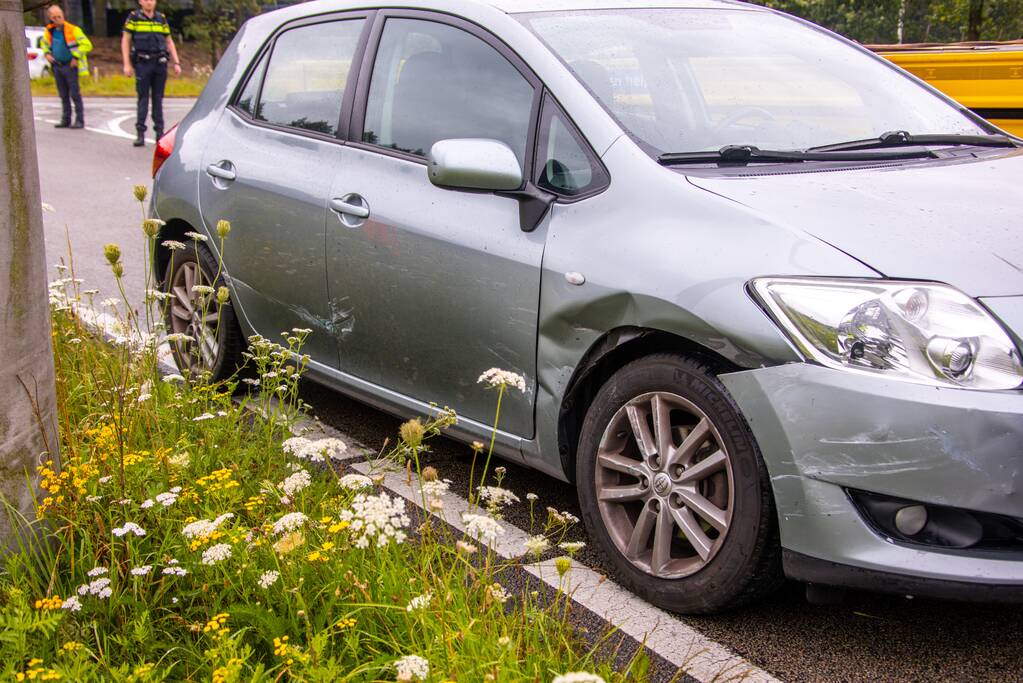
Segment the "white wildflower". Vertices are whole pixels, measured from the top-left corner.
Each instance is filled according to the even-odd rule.
[[[91,577],[95,577],[103,575],[109,571],[106,567],[98,566],[87,572],[87,576]]]
[[[185,232],[185,236],[186,236],[196,241],[206,242],[208,241],[208,237],[202,234],[193,231]]]
[[[77,592],[79,596],[83,596],[89,594],[104,598],[108,597],[113,593],[109,586],[112,581],[108,578],[98,578],[87,584],[84,584],[78,587]]]
[[[149,574],[152,569],[152,565],[143,565],[131,569],[130,572],[133,576],[144,576]]]
[[[162,382],[167,383],[184,382],[185,378],[181,375],[176,373],[172,373],[162,377]]]
[[[279,483],[280,487],[287,496],[292,496],[309,486],[312,482],[309,472],[304,469],[300,469]]]
[[[171,507],[177,500],[177,494],[180,490],[179,486],[177,491],[171,491],[159,494],[154,498],[164,507]]]
[[[185,576],[188,572],[183,568],[175,566],[171,566],[163,569],[162,574],[166,575]]]
[[[235,515],[229,512],[221,515],[213,520],[201,519],[186,525],[182,530],[183,535],[190,540],[199,537],[209,536],[222,524],[226,521],[232,519]]]
[[[504,534],[504,530],[496,519],[487,515],[468,513],[463,513],[462,517],[462,521],[465,526],[465,530],[468,535],[482,542],[489,544],[495,542],[498,536]]]
[[[190,463],[190,456],[186,453],[179,453],[169,457],[168,462],[172,467],[179,468],[186,468]]]
[[[74,612],[80,611],[82,607],[81,602],[77,596],[71,596],[63,601],[61,608],[67,610]]]
[[[540,497],[536,494],[531,492],[526,494],[526,498],[528,502],[533,502],[537,501]]]
[[[401,544],[407,536],[403,530],[411,522],[405,511],[405,501],[397,497],[393,499],[386,493],[375,495],[357,494],[352,502],[352,509],[343,510],[340,515],[340,519],[351,522],[351,531],[359,536],[354,543],[359,548],[366,548],[375,536],[377,548],[387,546],[391,541]]]
[[[396,671],[396,680],[404,682],[425,680],[429,674],[429,661],[417,655],[407,655],[395,661],[393,665]]]
[[[309,460],[313,462],[323,462],[324,458],[339,459],[347,450],[347,444],[340,439],[332,437],[327,437],[320,439],[310,441],[304,446],[298,456]]]
[[[282,444],[282,448],[285,453],[298,457],[303,457],[301,454],[305,446],[306,446],[312,442],[308,438],[298,436],[287,438]]]
[[[559,548],[568,553],[572,555],[579,551],[587,545],[583,542],[563,542],[559,544]]]
[[[520,500],[512,491],[496,486],[481,486],[478,490],[481,498],[491,504],[497,506],[506,506],[511,504],[520,502]]]
[[[217,417],[213,414],[206,412],[192,419],[193,422],[198,422],[213,419]]]
[[[232,549],[229,544],[219,543],[208,548],[203,552],[201,562],[205,565],[213,565],[218,563],[231,557]]]
[[[185,244],[179,241],[173,240],[165,240],[161,242],[162,246],[172,251],[180,250],[184,250],[187,246]]]
[[[104,307],[116,308],[121,302],[121,300],[116,298],[111,297],[105,299],[100,302],[100,306]]]
[[[263,573],[257,583],[264,589],[267,589],[278,581],[280,577],[279,571],[271,570]]]
[[[339,479],[339,485],[343,488],[355,490],[372,487],[373,483],[369,477],[361,474],[346,474]]]
[[[491,599],[498,603],[503,604],[509,600],[511,596],[505,588],[499,583],[495,582],[487,587],[486,592],[490,599]]]
[[[436,479],[438,480],[425,481],[421,483],[422,491],[427,497],[434,498],[440,498],[449,492],[451,481],[446,479],[442,480]]]
[[[112,479],[112,475],[108,475],[101,477],[98,479],[98,483],[103,484],[107,483],[108,482]]]
[[[292,512],[284,515],[273,523],[273,530],[276,535],[282,535],[299,529],[307,522],[308,518],[304,513],[298,512]]]
[[[155,503],[156,502],[152,499],[147,499],[140,504],[140,508],[144,509],[148,509],[152,507]]]
[[[541,535],[528,537],[523,543],[526,551],[538,556],[548,549],[550,546],[549,540],[545,537]]]
[[[193,341],[193,336],[183,333],[173,333],[167,334],[164,338],[164,342],[174,343],[189,342]]]
[[[502,386],[513,388],[525,393],[526,389],[526,382],[523,376],[512,372],[495,368],[491,368],[480,375],[477,382],[492,388]]]
[[[429,592],[412,598],[406,606],[406,611],[411,612],[424,609],[429,606],[429,605],[432,600],[432,594]]]
[[[570,672],[558,676],[553,679],[552,683],[605,683],[603,678],[596,674],[585,672]]]
[[[193,285],[192,290],[195,294],[202,296],[206,296],[211,295],[216,291],[212,286],[196,284],[197,285]]]
[[[122,537],[129,533],[133,533],[135,535],[140,537],[146,535],[146,531],[134,522],[126,522],[123,526],[114,528],[113,527],[112,532],[115,536]]]

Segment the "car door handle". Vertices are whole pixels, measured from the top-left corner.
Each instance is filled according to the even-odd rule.
[[[351,199],[350,195],[343,198],[334,198],[330,200],[330,205],[333,210],[339,213],[351,216],[356,218],[363,219],[367,218],[370,214],[369,208],[364,205],[356,204],[344,200]]]
[[[216,164],[209,164],[206,169],[207,174],[212,177],[228,181],[232,181],[236,179],[236,174],[233,168],[225,168],[219,164],[226,164],[230,166],[230,162],[223,162],[223,161]]]

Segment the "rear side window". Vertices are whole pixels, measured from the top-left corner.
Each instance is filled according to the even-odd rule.
[[[608,177],[604,168],[557,104],[548,94],[545,98],[537,146],[536,183],[541,188],[565,197],[577,197],[598,192],[608,184]]]
[[[239,96],[235,105],[239,109],[247,113],[251,116],[256,117],[256,102],[266,65],[268,53],[264,53],[258,64],[253,70],[249,79]]]
[[[421,156],[425,156],[436,141],[455,138],[491,138],[507,143],[523,165],[526,150],[534,92],[533,86],[509,61],[490,45],[470,33],[442,23],[413,19],[387,19],[377,52],[367,103],[363,141]]]
[[[360,18],[304,26],[288,30],[280,35],[275,42],[259,97],[259,103],[253,118],[278,125],[307,130],[327,135],[336,135],[341,112],[342,100],[364,21]]]

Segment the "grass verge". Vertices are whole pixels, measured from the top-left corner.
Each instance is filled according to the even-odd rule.
[[[121,75],[108,75],[95,79],[91,77],[80,78],[80,88],[83,96],[136,97],[135,78]],[[179,97],[192,98],[197,97],[205,86],[207,79],[203,77],[186,76],[178,77],[170,76],[167,81],[164,97]],[[58,96],[55,81],[51,75],[30,81],[32,96]]]
[[[156,357],[157,338],[141,331],[156,328],[151,313],[130,310],[123,299],[98,302],[121,317],[121,334],[111,344],[94,336],[73,313],[76,306],[97,304],[68,265],[50,286],[62,461],[42,464],[41,521],[19,539],[20,550],[7,556],[0,572],[0,671],[7,680],[142,681],[527,681],[587,683],[644,679],[647,661],[641,653],[615,672],[607,648],[612,631],[585,642],[571,621],[572,601],[562,591],[543,599],[529,586],[515,595],[499,583],[501,575],[552,548],[576,520],[550,508],[516,562],[502,560],[489,548],[502,533],[501,509],[520,501],[501,485],[501,469],[487,482],[490,450],[481,443],[473,448],[483,463],[475,512],[464,518],[468,538],[430,517],[415,514],[371,478],[345,469],[346,443],[334,438],[290,437],[290,428],[305,408],[297,396],[308,330],[290,330],[281,345],[258,337],[250,338],[247,381],[261,391],[236,403],[240,381],[214,382],[206,374],[160,377]],[[438,473],[418,465],[428,441],[457,418],[443,409],[434,415],[405,423],[388,458],[418,474],[424,508],[438,509],[450,492]],[[495,402],[519,400],[517,375],[489,372],[480,378],[495,388]],[[230,304],[228,292],[207,290],[191,303],[204,311]],[[125,270],[117,245],[107,245],[104,253],[119,283]],[[159,224],[144,220],[140,236],[152,255]],[[150,301],[158,307],[168,296],[147,288]],[[230,225],[218,225],[222,254]],[[200,236],[175,250],[199,248],[205,237]],[[268,394],[276,397],[280,410],[266,411]],[[567,557],[557,567],[562,576],[573,569]],[[169,335],[170,343],[188,346],[182,335]],[[143,204],[146,189],[139,185],[134,196]],[[564,553],[577,552],[579,544],[562,544]]]

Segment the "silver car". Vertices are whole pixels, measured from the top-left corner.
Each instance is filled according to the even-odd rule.
[[[1022,144],[883,59],[814,25],[748,4],[705,0],[403,0],[401,8],[318,0],[255,17],[236,36],[194,108],[156,150],[153,214],[166,222],[161,239],[189,242],[186,231],[210,235],[185,251],[156,250],[156,267],[173,298],[167,324],[195,340],[175,343],[179,365],[231,375],[249,336],[309,327],[309,373],[314,379],[396,415],[428,414],[432,401],[458,411],[454,437],[470,441],[488,435],[494,397],[476,379],[491,366],[523,374],[527,390],[504,401],[497,439],[499,455],[576,484],[586,527],[625,585],[657,605],[687,613],[713,612],[752,600],[788,577],[814,585],[984,600],[1023,600],[1023,239]],[[194,286],[229,286],[221,324],[199,314]],[[234,226],[221,254],[215,228],[221,219]]]

